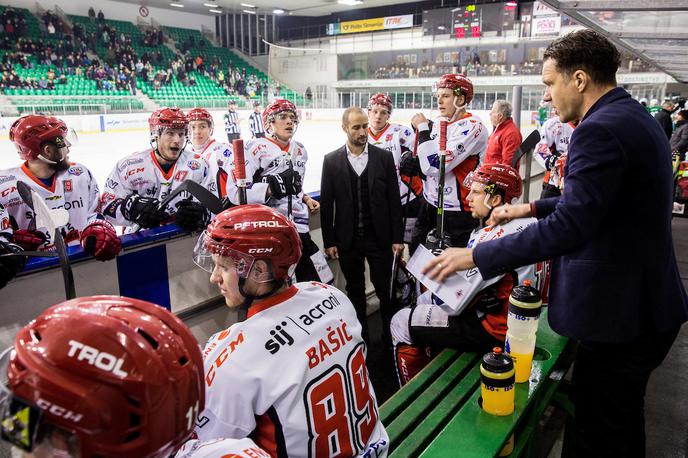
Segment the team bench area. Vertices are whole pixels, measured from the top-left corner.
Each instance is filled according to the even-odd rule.
[[[534,435],[540,418],[557,393],[562,379],[571,364],[573,353],[573,342],[553,332],[548,325],[547,311],[543,310],[539,323],[536,346],[530,382],[515,384],[515,412],[508,416],[493,416],[483,411],[479,404],[480,392],[480,366],[482,355],[445,349],[421,372],[380,407],[380,415],[390,437],[390,458],[412,457],[488,457],[497,456],[513,433],[515,442],[511,457],[527,456],[532,453]]]

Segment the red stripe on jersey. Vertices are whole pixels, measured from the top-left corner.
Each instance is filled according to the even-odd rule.
[[[249,435],[259,447],[268,452],[271,457],[280,458],[288,458],[284,433],[280,420],[274,407],[270,407],[264,414],[256,417],[256,427],[253,432]]]
[[[159,163],[156,156],[155,151],[151,151],[151,156],[153,163],[159,170],[164,178],[167,180],[171,179],[176,168],[176,163],[171,167],[167,173],[165,172]]]
[[[285,290],[277,294],[262,300],[257,304],[250,307],[247,313],[247,319],[258,313],[271,307],[287,300],[294,296],[298,291],[297,287],[293,285]]]
[[[379,133],[380,134],[375,135],[369,127],[368,130],[369,135],[376,141],[378,141],[385,132],[390,126],[389,122]]]
[[[469,112],[466,112],[464,115],[452,121],[447,123],[447,127],[448,126],[452,124],[468,117],[470,117],[473,115]]]
[[[468,174],[476,169],[479,164],[479,156],[474,155],[467,158],[452,170],[457,180],[457,188],[459,189],[460,205],[461,211],[468,211],[467,197],[470,191],[470,188],[466,188],[463,184]]]
[[[55,192],[56,182],[56,174],[54,174],[52,178],[53,178],[52,185],[48,187],[39,179],[32,173],[28,167],[26,162],[21,166],[21,170],[33,181],[38,185],[43,188],[53,193]]]
[[[227,196],[226,195],[226,186],[228,178],[228,176],[227,172],[221,169],[220,169],[217,174],[218,175],[216,180],[218,184],[218,194],[221,199],[222,199]]]
[[[265,137],[266,139],[274,144],[284,152],[289,152],[290,142],[286,144],[288,145],[282,146],[281,144],[274,140],[268,137]]]
[[[202,156],[205,152],[215,141],[215,139],[210,139],[210,140],[203,149],[200,153],[197,153]]]

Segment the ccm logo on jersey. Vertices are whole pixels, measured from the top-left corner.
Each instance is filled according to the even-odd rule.
[[[138,173],[144,172],[145,170],[145,168],[141,167],[137,168],[134,168],[130,170],[125,174],[124,179],[125,181],[129,179],[128,178]]]
[[[277,221],[250,221],[246,222],[238,223],[234,224],[234,229],[242,229],[251,227],[256,228],[272,228],[289,227],[281,224]]]
[[[118,358],[106,352],[102,352],[95,348],[71,339],[68,343],[70,346],[67,356],[72,358],[76,358],[78,362],[84,360],[89,364],[107,372],[111,372],[115,375],[121,377],[125,377],[129,374],[121,369],[124,362],[123,358]]]

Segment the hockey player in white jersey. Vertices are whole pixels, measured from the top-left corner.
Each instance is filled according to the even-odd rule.
[[[26,256],[6,256],[10,254],[20,254],[23,250],[21,247],[13,243],[12,229],[10,221],[9,215],[4,207],[0,204],[0,289],[4,287],[12,279],[24,268],[27,260]]]
[[[395,349],[395,360],[400,381],[403,385],[422,369],[429,360],[427,347],[448,347],[468,351],[484,352],[495,346],[502,346],[505,339],[509,296],[513,287],[528,279],[536,287],[539,278],[534,265],[527,265],[504,275],[484,280],[477,269],[458,272],[464,286],[458,304],[448,305],[427,290],[418,298],[416,307],[401,309],[392,319],[391,331]],[[470,190],[467,200],[472,216],[479,222],[486,220],[493,209],[506,203],[513,203],[520,197],[522,190],[522,181],[517,171],[508,165],[498,164],[487,164],[481,166],[466,179],[466,185]],[[535,218],[521,218],[496,226],[482,226],[472,232],[468,243],[469,247],[517,232],[535,222]]]
[[[191,150],[196,154],[200,156],[207,161],[209,169],[208,189],[222,199],[226,196],[226,184],[228,171],[231,171],[232,146],[226,143],[216,141],[212,136],[214,129],[214,123],[213,118],[210,112],[202,108],[194,108],[187,113],[191,140]]]
[[[69,212],[69,223],[61,229],[67,245],[81,244],[85,251],[101,261],[113,259],[121,250],[121,243],[112,226],[104,220],[99,210],[99,189],[94,177],[85,165],[69,162],[69,152],[68,129],[65,123],[58,118],[39,115],[30,115],[17,119],[10,129],[9,138],[15,145],[23,164],[0,172],[0,203],[8,213],[14,243],[26,250],[54,250],[53,234],[45,227],[36,227],[35,214],[20,196],[16,186],[19,181],[25,183],[44,200],[49,209],[64,208]]]
[[[401,172],[409,176],[421,174],[424,182],[423,199],[415,228],[411,248],[412,253],[419,244],[424,243],[430,248],[434,248],[448,245],[458,247],[465,246],[472,230],[478,224],[471,216],[466,199],[469,190],[462,186],[467,175],[481,163],[487,148],[488,132],[481,120],[466,110],[473,97],[473,85],[467,77],[457,74],[445,74],[436,82],[435,88],[440,118],[431,124],[421,112],[412,117],[412,124],[418,133],[418,157],[414,158],[410,153],[405,153],[400,166]],[[436,234],[430,230],[436,226],[439,184],[444,183],[444,222],[446,240],[438,240]],[[442,180],[439,175],[440,159],[440,119],[447,119],[446,146],[447,150],[445,175]]]
[[[541,198],[553,197],[561,195],[561,179],[563,178],[557,166],[557,162],[560,157],[567,154],[569,142],[575,126],[574,122],[562,123],[557,115],[547,120],[543,125],[541,129],[541,139],[535,149],[534,155],[537,162],[546,170],[541,194]]]
[[[207,187],[211,179],[207,163],[201,156],[186,148],[188,140],[188,119],[181,109],[164,107],[152,113],[149,122],[151,147],[132,154],[118,161],[107,179],[101,199],[102,212],[113,224],[125,226],[126,231],[132,231],[135,225],[145,228],[153,228],[171,220],[173,214],[175,223],[185,230],[191,231],[203,228],[210,219],[210,213],[199,203],[191,199],[187,193],[182,193],[171,200],[165,209],[159,208],[161,201],[185,180],[192,180]]]
[[[415,135],[411,128],[389,122],[393,107],[392,100],[388,95],[381,93],[376,93],[369,99],[367,108],[369,121],[368,136],[368,142],[373,145],[389,151],[393,157],[397,172],[402,209],[406,222],[404,241],[410,244],[412,231],[415,224],[421,200],[415,200],[422,193],[423,185],[419,176],[407,176],[399,173],[399,166],[402,154],[406,152],[413,152],[415,140]]]
[[[275,209],[256,204],[234,207],[219,214],[199,239],[194,252],[194,262],[211,273],[210,281],[217,285],[229,308],[248,307],[247,319],[211,337],[204,350],[206,396],[206,408],[197,419],[196,435],[203,441],[222,437],[239,438],[250,437],[273,457],[383,457],[387,455],[389,438],[379,418],[378,407],[365,363],[366,349],[353,305],[343,293],[331,286],[316,281],[287,285],[301,255],[301,242],[295,225]]]
[[[319,212],[320,204],[302,191],[302,186],[308,156],[304,145],[292,139],[300,122],[296,108],[292,102],[282,99],[277,99],[266,107],[262,117],[269,136],[249,141],[245,148],[247,187],[247,203],[262,203],[274,208],[291,219],[296,226],[302,241],[304,255],[297,266],[295,273],[297,281],[321,281],[329,284],[334,278],[323,254],[312,240],[309,233],[309,214]],[[228,177],[227,195],[233,204],[239,204],[237,187],[231,172]]]

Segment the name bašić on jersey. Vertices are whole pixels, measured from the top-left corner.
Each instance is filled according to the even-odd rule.
[[[0,171],[0,203],[5,209],[11,221],[13,221],[18,229],[27,229],[35,218],[35,214],[23,201],[17,189],[17,182],[22,181],[38,194],[51,209],[64,208],[69,212],[69,221],[65,228],[66,233],[65,240],[68,244],[78,243],[81,231],[99,216],[99,189],[96,181],[89,170],[83,165],[73,162],[67,170],[57,171],[48,185],[44,183],[33,175],[26,164],[6,170]],[[46,236],[45,243],[38,248],[42,250],[49,249],[54,245],[53,235],[44,227],[35,228]],[[3,223],[3,231],[7,229]]]
[[[341,456],[386,457],[390,441],[379,418],[376,398],[365,365],[366,350],[353,306],[345,295],[335,288],[318,282],[305,282],[297,284],[249,309],[248,319],[210,337],[204,351],[206,394],[206,409],[198,418],[195,431],[200,441],[223,437],[242,438],[250,436],[261,448],[278,457],[320,457]]]
[[[101,199],[101,206],[104,216],[113,224],[131,228],[134,224],[125,218],[122,212],[122,203],[126,197],[133,193],[143,196],[156,198],[162,200],[185,180],[191,180],[199,183],[211,189],[212,178],[209,173],[208,163],[199,155],[194,153],[188,148],[184,149],[172,167],[165,173],[155,156],[155,151],[148,147],[141,151],[132,154],[119,161],[107,179]],[[175,203],[190,197],[188,193],[182,192],[172,200],[164,210],[170,214],[175,214]]]

